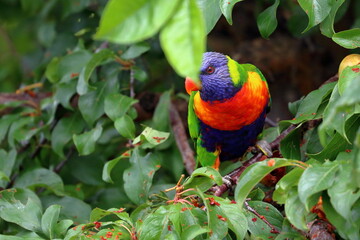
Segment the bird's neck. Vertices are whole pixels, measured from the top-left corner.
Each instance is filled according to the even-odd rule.
[[[239,92],[235,94],[235,96],[225,101],[206,101],[202,100],[199,93],[196,94],[194,100],[194,106],[195,112],[199,119],[206,124],[216,129],[223,130],[237,130],[255,121],[261,114],[267,106],[269,101],[270,97],[266,81],[263,81],[257,72],[248,72],[248,79]]]

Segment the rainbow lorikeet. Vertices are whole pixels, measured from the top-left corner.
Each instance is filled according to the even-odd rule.
[[[201,86],[198,86],[194,81],[187,77],[185,83],[185,88],[190,95],[188,120],[190,135],[196,142],[197,160],[204,166],[211,166],[218,168],[221,161],[231,160],[243,156],[249,146],[253,146],[256,142],[258,136],[262,131],[264,124],[266,115],[270,108],[271,99],[266,80],[260,70],[253,65],[249,64],[240,64],[233,60],[228,56],[214,52],[206,52],[203,56],[202,65],[200,71],[200,78]]]

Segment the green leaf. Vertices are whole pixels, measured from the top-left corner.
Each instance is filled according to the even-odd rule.
[[[301,137],[300,126],[302,125],[299,125],[299,126],[285,137],[281,142],[280,147],[280,151],[282,155],[284,158],[301,160],[300,143]]]
[[[17,190],[11,189],[7,190],[1,191],[0,206],[1,211],[0,212],[0,217],[8,222],[14,223],[26,229],[31,231],[38,232],[41,230],[40,220],[42,211],[41,207],[30,197],[25,205],[15,198],[14,194]]]
[[[257,23],[260,33],[262,37],[267,39],[273,32],[276,28],[277,27],[277,23],[276,12],[280,2],[280,0],[275,0],[274,4],[268,8],[258,15],[257,19]]]
[[[220,0],[219,5],[220,3],[220,8],[223,14],[230,25],[232,25],[232,11],[235,4],[244,0]]]
[[[248,195],[255,185],[259,183],[265,176],[275,169],[280,167],[298,165],[298,162],[295,160],[291,160],[275,158],[264,161],[256,163],[250,166],[243,172],[238,181],[235,191],[235,199],[239,204],[243,204]],[[269,166],[268,163],[271,160],[271,161],[275,160],[275,164]]]
[[[322,165],[316,165],[308,167],[304,172],[301,177],[299,181],[298,188],[299,198],[305,206],[308,212],[317,202],[319,198],[322,191],[327,189],[331,187],[334,183],[335,175],[339,168],[338,162],[326,162]]]
[[[342,158],[341,155],[348,155],[348,153],[340,153],[337,159],[341,164],[340,165],[339,173],[337,175],[334,180],[334,183],[327,190],[330,197],[331,204],[334,208],[340,215],[346,219],[351,219],[351,210],[354,203],[359,199],[360,195],[360,191],[356,191],[356,189],[351,186],[352,179],[348,177],[352,169],[352,165],[349,163],[344,161],[340,162]]]
[[[149,127],[146,127],[140,135],[134,139],[133,144],[141,143],[142,148],[153,148],[160,144],[164,143],[169,137],[170,133],[166,132],[158,131]]]
[[[54,128],[51,134],[51,142],[52,148],[60,157],[65,158],[63,151],[64,146],[72,139],[73,134],[77,134],[77,133],[81,132],[84,127],[84,125],[83,121],[79,115],[80,114],[74,114],[70,117],[65,117],[61,118]]]
[[[206,177],[212,180],[212,182],[220,186],[223,183],[222,178],[222,177],[218,171],[211,167],[203,167],[195,170],[191,175],[184,183],[184,187],[190,188],[188,185],[192,183],[193,182],[195,178],[202,177]]]
[[[268,203],[260,201],[249,201],[248,203],[250,207],[254,209],[258,213],[262,216],[270,223],[279,231],[281,230],[283,219],[284,219],[282,215],[275,207]],[[248,228],[252,235],[256,237],[257,236],[261,237],[272,238],[276,237],[276,234],[271,232],[271,228],[263,221],[254,214],[250,212],[246,212],[245,216],[246,214],[248,224]]]
[[[206,32],[207,34],[213,29],[215,25],[218,21],[221,16],[221,11],[218,0],[197,0],[197,2],[201,11],[202,11],[204,18],[205,16]]]
[[[73,134],[73,140],[78,151],[80,155],[88,155],[95,151],[95,147],[96,141],[99,139],[103,130],[101,124],[97,124],[97,126],[93,129],[87,132],[77,135]]]
[[[246,233],[248,228],[247,220],[242,207],[238,204],[236,204],[227,199],[226,200],[222,198],[216,197],[215,200],[221,205],[219,206],[223,213],[224,217],[228,218],[227,219],[228,225],[230,229],[234,232],[238,240],[239,239],[244,239]]]
[[[304,205],[301,201],[298,195],[297,191],[295,187],[294,187],[288,193],[289,197],[286,199],[285,204],[285,212],[286,216],[291,223],[292,224],[297,228],[304,231],[308,230],[306,223],[307,223],[306,219],[308,215],[308,213]]]
[[[102,178],[104,181],[109,183],[113,183],[113,181],[111,177],[111,173],[112,169],[116,166],[119,161],[120,160],[126,158],[130,157],[129,156],[124,153],[129,153],[127,152],[123,153],[125,154],[120,155],[120,156],[105,163],[102,174]]]
[[[318,89],[311,92],[302,100],[298,108],[297,114],[293,120],[281,121],[280,123],[280,127],[284,123],[297,124],[306,121],[314,119],[317,119],[322,117],[321,104],[323,104],[327,102],[333,89],[336,84],[334,81],[333,83],[329,83],[322,86]]]
[[[52,239],[56,238],[55,233],[55,227],[58,223],[58,220],[60,212],[61,206],[57,205],[52,205],[46,209],[42,217],[41,222],[41,227],[42,231],[45,235],[51,239]]]
[[[153,128],[162,131],[169,131],[169,124],[170,122],[169,113],[171,101],[171,97],[172,89],[168,91],[164,92],[161,96],[154,112],[153,119]]]
[[[44,187],[53,192],[57,195],[64,195],[64,186],[61,177],[54,172],[44,168],[38,168],[26,172],[21,175],[17,178],[15,182],[14,187],[24,188],[28,188],[33,189],[37,187]]]
[[[215,204],[214,205],[210,204],[211,198],[213,198],[214,197],[208,195],[204,195],[203,193],[198,190],[197,191],[199,195],[202,199],[206,208],[207,218],[207,224],[209,229],[211,229],[211,233],[210,231],[206,239],[223,239],[227,234],[228,225],[228,221],[225,217],[224,219],[224,214],[220,207]]]
[[[295,240],[306,240],[307,238],[296,229],[292,226],[288,219],[284,219],[283,226],[282,224],[281,233],[274,239],[277,240],[286,240],[290,239]]]
[[[337,84],[334,88],[334,89],[329,100],[329,102],[324,111],[323,121],[319,127],[318,132],[318,138],[323,146],[325,146],[330,142],[327,142],[331,139],[328,137],[328,133],[333,134],[335,129],[349,144],[350,142],[345,131],[345,125],[346,121],[350,115],[345,112],[338,112],[334,113],[333,111],[336,111],[336,105],[340,98],[340,95],[338,89],[339,84]],[[309,153],[313,153],[315,152],[311,152]]]
[[[332,37],[332,40],[341,46],[348,49],[352,49],[359,48],[360,46],[360,29],[358,28],[353,28],[355,29],[346,30],[335,33]]]
[[[79,95],[83,95],[88,92],[89,83],[89,79],[91,75],[95,68],[106,60],[111,59],[115,57],[115,55],[112,50],[107,49],[103,49],[98,52],[94,54],[82,70],[79,76],[79,78],[77,86],[77,91]]]
[[[58,66],[58,76],[62,79],[59,81],[63,82],[67,82],[78,75],[82,69],[88,62],[91,59],[92,55],[90,52],[84,50],[80,50],[67,55],[61,58],[61,59]]]
[[[167,1],[169,0],[140,0],[129,2],[125,0],[113,0],[108,2],[103,12],[99,29],[94,38],[107,40],[122,44],[126,44],[141,41],[152,36],[157,33],[162,26],[168,21],[174,13],[176,7],[178,7],[179,0]]]
[[[328,142],[327,144],[321,152],[313,154],[307,154],[308,156],[322,161],[323,160],[328,159],[332,160],[335,159],[338,153],[352,148],[352,144],[349,144],[339,133],[335,133]],[[345,126],[345,133],[351,143],[354,138],[355,138],[356,132],[359,127],[360,121],[360,114],[355,114],[357,115],[354,115],[346,121]]]
[[[117,131],[124,137],[130,139],[134,139],[135,137],[135,125],[132,119],[132,118],[125,114],[125,115],[117,119],[116,120],[114,124]]]
[[[92,126],[94,122],[104,114],[104,100],[107,95],[116,92],[118,88],[118,81],[113,81],[108,79],[106,82],[98,82],[94,85],[96,86],[96,90],[90,91],[83,95],[79,97],[79,101],[78,103],[80,111],[83,117],[88,124]]]
[[[160,34],[160,42],[166,57],[171,65],[179,75],[183,77],[187,76],[191,77],[194,81],[198,81],[199,70],[202,60],[202,56],[205,50],[206,38],[206,32],[204,20],[202,13],[197,5],[196,0],[185,0],[180,2],[178,9],[174,15],[164,27]]]
[[[196,237],[205,233],[209,232],[209,230],[205,228],[198,225],[191,225],[182,232],[181,239],[188,240],[192,240],[196,238]]]
[[[153,213],[148,215],[144,220],[139,232],[139,240],[156,240],[161,239],[161,235],[164,230],[167,229],[169,218],[169,213],[165,206],[161,206]]]
[[[69,81],[71,82],[60,83],[56,84],[56,89],[54,97],[55,100],[61,103],[61,105],[68,109],[73,109],[71,105],[70,104],[71,97],[76,93],[76,88],[77,82],[75,81]]]
[[[45,73],[46,78],[52,83],[55,83],[59,81],[60,80],[58,66],[59,66],[60,58],[56,57],[53,57],[50,62],[47,66]]]
[[[320,24],[320,29],[322,34],[330,38],[332,37],[335,32],[334,29],[334,22],[336,14],[341,5],[346,1],[344,0],[332,0],[332,6],[329,14]]]
[[[72,156],[67,164],[68,170],[76,180],[77,178],[81,183],[90,185],[95,186],[100,186],[104,184],[101,177],[101,171],[98,171],[103,168],[105,159],[102,152],[96,152],[92,154],[85,156]]]
[[[123,208],[122,210],[114,208],[108,209],[109,210],[105,210],[98,208],[94,208],[96,209],[93,209],[90,215],[90,222],[99,221],[105,217],[111,215],[115,215],[120,219],[125,221],[129,224],[131,225],[133,224],[131,218],[130,218],[128,213],[123,211]]]
[[[104,108],[105,112],[109,117],[111,119],[114,121],[119,118],[123,117],[133,104],[138,102],[138,100],[128,97],[128,96],[117,93],[114,93],[110,94],[105,97]]]
[[[152,180],[155,172],[158,168],[158,162],[154,155],[148,154],[145,156],[141,156],[138,148],[135,148],[132,153],[130,160],[131,167],[125,170],[123,176],[124,182],[124,188],[125,192],[132,202],[136,204],[140,204],[145,202],[149,193],[150,188],[152,184]]]
[[[54,233],[55,235],[60,237],[63,238],[69,229],[74,223],[72,220],[68,219],[64,219],[60,221],[54,226]]]
[[[323,208],[326,215],[326,217],[333,226],[336,227],[337,231],[342,238],[345,239],[360,239],[359,226],[354,220],[354,216],[358,216],[358,213],[360,209],[358,203],[357,209],[356,207],[354,208],[355,212],[351,213],[353,214],[352,218],[348,219],[344,219],[339,213],[338,214],[331,204],[328,196],[324,194],[323,199]]]
[[[303,32],[307,31],[314,26],[315,26],[321,23],[329,14],[331,10],[332,6],[331,7],[332,0],[298,0],[298,4],[299,3],[301,7],[308,16],[309,21],[307,27]]]
[[[126,60],[133,59],[138,57],[149,50],[150,50],[150,45],[146,42],[142,42],[131,45],[121,56],[121,58]]]
[[[301,176],[304,171],[304,169],[300,168],[295,168],[288,173],[283,177],[282,177],[276,185],[275,190],[273,193],[273,200],[280,204],[284,204],[292,187],[297,186]]]
[[[72,197],[67,196],[59,198],[60,197],[53,196],[49,196],[49,195],[45,197],[42,197],[42,201],[45,207],[49,207],[51,205],[56,204],[62,206],[60,213],[60,219],[66,219],[71,220],[73,221],[75,225],[77,225],[81,223],[87,223],[89,220],[91,209],[90,205],[79,199]]]
[[[5,115],[0,118],[0,142],[2,142],[4,140],[7,133],[11,125],[18,117],[18,115],[16,114],[12,115],[8,114],[9,115]]]
[[[10,180],[11,173],[13,172],[13,169],[15,165],[17,153],[18,152],[14,149],[10,150],[12,151],[6,152],[5,150],[1,149],[0,150],[0,169],[2,177],[1,175],[0,179],[0,187],[5,188],[6,188],[7,184]]]
[[[248,198],[252,200],[253,201],[261,201],[265,198],[265,194],[264,191],[259,188],[256,188],[250,192],[248,196]]]

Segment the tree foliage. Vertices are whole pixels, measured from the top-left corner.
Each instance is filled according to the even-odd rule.
[[[306,239],[302,232],[308,232],[316,218],[331,224],[337,237],[345,239],[360,239],[360,96],[360,60],[345,65],[338,76],[298,101],[288,104],[294,119],[280,121],[278,126],[266,128],[262,138],[272,143],[282,132],[287,131],[273,157],[254,162],[242,170],[233,193],[219,196],[210,190],[215,186],[224,186],[223,176],[237,167],[238,163],[225,167],[219,172],[211,168],[199,168],[172,188],[184,171],[183,159],[171,115],[174,101],[189,99],[186,95],[174,92],[184,81],[175,74],[197,78],[202,55],[206,48],[206,37],[222,15],[231,25],[234,4],[242,5],[239,0],[146,0],[126,1],[122,0],[98,1],[93,0],[49,1],[8,0],[0,2],[0,32],[4,55],[0,77],[9,79],[4,84],[4,91],[20,87],[15,93],[3,93],[1,100],[0,139],[1,143],[0,158],[0,219],[1,239],[170,239]],[[288,19],[289,31],[298,35],[293,23],[295,18],[309,21],[302,34],[308,34],[319,29],[323,35],[346,49],[359,48],[359,14],[352,29],[335,32],[334,23],[349,13],[349,1],[341,0],[283,1],[275,0],[269,4],[259,0],[262,10],[255,19],[262,37],[267,38],[276,30],[278,22],[276,15],[278,8],[287,8],[293,19]],[[150,88],[157,94],[134,96]],[[155,79],[161,79],[160,84],[151,85]],[[155,106],[148,100],[159,98]],[[356,0],[354,6],[359,9],[360,5]]]

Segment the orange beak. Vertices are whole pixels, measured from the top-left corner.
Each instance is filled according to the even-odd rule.
[[[187,77],[186,78],[185,83],[185,87],[188,94],[190,95],[192,91],[197,91],[201,89],[202,88],[198,86],[191,78]]]

